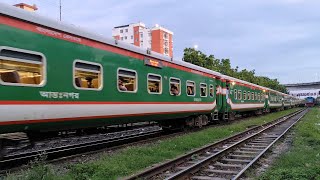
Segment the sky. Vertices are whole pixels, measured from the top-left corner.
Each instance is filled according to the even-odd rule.
[[[208,55],[212,54],[217,58],[229,58],[233,67],[237,66],[241,69],[255,70],[256,74],[278,79],[282,83],[296,83],[320,81],[320,32],[320,0],[227,0],[179,0],[121,0],[62,0],[62,21],[111,38],[112,27],[139,22],[145,23],[147,27],[153,27],[156,23],[174,32],[173,33],[174,59],[178,61],[182,59],[184,48],[198,46],[198,49]],[[30,4],[36,4],[39,9],[36,13],[59,21],[59,0],[2,0],[1,2],[13,5],[22,2]]]

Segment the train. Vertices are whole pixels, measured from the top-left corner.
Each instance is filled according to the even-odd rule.
[[[0,134],[19,132],[31,134],[110,126],[121,124],[154,121],[165,127],[187,126],[192,127],[201,127],[211,122],[221,120],[233,120],[237,114],[258,114],[291,108],[303,104],[302,100],[266,87],[260,86],[182,61],[173,59],[164,55],[126,43],[89,32],[75,26],[49,19],[21,9],[0,3],[0,130]]]
[[[305,105],[307,107],[314,107],[316,103],[316,98],[312,97],[308,97],[304,99],[306,100]]]

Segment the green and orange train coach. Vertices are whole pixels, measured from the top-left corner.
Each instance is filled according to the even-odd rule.
[[[180,126],[184,125],[201,127],[215,120],[233,119],[236,114],[247,113],[261,113],[276,109],[288,108],[299,104],[298,100],[288,95],[260,86],[250,83],[181,61],[177,61],[157,53],[115,40],[103,37],[57,21],[51,20],[23,10],[0,3],[0,130],[0,134],[15,132],[33,133],[87,128],[148,121],[155,121],[164,126]]]

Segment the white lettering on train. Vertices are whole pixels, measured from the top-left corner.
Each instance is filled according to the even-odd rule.
[[[43,91],[39,91],[40,95],[45,98],[52,99],[79,99],[80,94],[79,93],[69,92],[51,92]]]

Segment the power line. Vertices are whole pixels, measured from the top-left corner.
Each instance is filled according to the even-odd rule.
[[[61,15],[62,17],[62,7],[61,0],[59,0],[59,5],[60,9],[59,7],[60,11],[59,15],[60,13],[60,22],[62,19]]]

